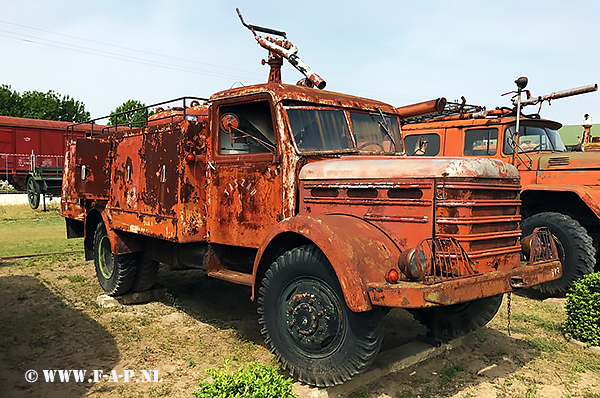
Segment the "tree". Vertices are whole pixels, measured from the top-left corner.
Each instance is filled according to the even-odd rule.
[[[109,125],[131,125],[135,127],[143,126],[146,123],[147,117],[151,115],[145,105],[145,104],[137,100],[129,99],[114,110],[110,115]]]
[[[22,95],[15,91],[13,91],[9,85],[2,85],[0,88],[0,115],[37,119],[52,120],[75,122],[82,122],[90,119],[90,113],[85,110],[85,105],[81,102],[73,99],[66,95],[61,96],[52,90],[45,93],[37,91],[26,91]]]
[[[11,86],[6,85],[2,85],[0,88],[0,115],[9,116],[16,116],[22,112],[22,100],[20,95],[16,92],[11,89]]]

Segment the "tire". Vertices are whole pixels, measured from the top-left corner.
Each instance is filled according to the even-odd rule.
[[[147,258],[141,253],[137,260],[137,268],[136,277],[134,282],[131,288],[131,291],[136,292],[140,292],[148,290],[153,286],[157,278],[159,264],[157,261]]]
[[[27,181],[26,185],[27,191],[28,202],[31,208],[35,210],[39,207],[40,201],[41,189],[39,184],[34,178],[30,177]]]
[[[117,296],[129,292],[136,278],[136,270],[137,254],[115,255],[112,253],[109,239],[104,223],[100,222],[96,228],[94,236],[94,261],[97,278],[103,290],[110,296]]]
[[[445,341],[462,336],[468,333],[479,329],[487,324],[497,313],[502,302],[503,294],[448,306],[414,309],[410,310],[414,317],[418,321],[428,329],[428,336]]]
[[[383,312],[380,308],[360,313],[353,312],[346,305],[339,282],[325,255],[315,246],[311,244],[290,250],[282,255],[270,266],[263,279],[258,298],[261,330],[270,349],[282,366],[291,376],[300,381],[313,386],[325,387],[343,383],[366,369],[373,361],[380,348],[383,336]]]
[[[593,240],[579,222],[568,216],[560,213],[550,212],[545,212],[536,214],[526,219],[522,223],[521,228],[524,237],[531,234],[536,227],[548,227],[554,238],[562,265],[562,274],[561,278],[536,286],[535,288],[545,294],[552,295],[566,293],[572,285],[575,280],[579,279],[585,275],[594,271],[596,250],[593,245]]]

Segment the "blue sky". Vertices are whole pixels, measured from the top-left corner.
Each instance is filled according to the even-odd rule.
[[[327,81],[327,89],[381,100],[399,106],[444,96],[450,101],[465,96],[468,102],[489,107],[510,106],[509,98],[499,95],[515,88],[514,80],[521,75],[528,76],[530,89],[535,96],[600,82],[600,34],[596,25],[600,19],[600,2],[594,1],[354,1],[199,1],[128,1],[0,0],[0,54],[0,84],[7,84],[19,92],[53,90],[84,102],[93,117],[103,116],[130,98],[150,104],[186,95],[204,97],[240,82],[246,85],[267,81],[268,67],[260,64],[266,53],[239,22],[234,8],[240,8],[247,22],[286,31],[290,40],[299,47],[299,56]],[[541,115],[567,124],[581,124],[583,113],[591,113],[595,123],[600,123],[600,91],[544,104]],[[283,71],[284,82],[294,83],[302,76],[287,65]],[[526,113],[537,111],[537,107],[528,107]]]

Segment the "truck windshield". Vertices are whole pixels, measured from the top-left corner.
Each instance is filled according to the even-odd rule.
[[[402,152],[400,130],[397,117],[392,117],[378,113],[368,113],[350,112],[350,118],[355,138],[357,149],[362,152],[374,152],[395,153]]]
[[[396,153],[402,151],[399,123],[396,117],[378,113],[354,112],[338,109],[297,107],[289,106],[286,110],[296,145],[301,152],[357,152]]]
[[[519,152],[537,152],[542,151],[565,152],[566,150],[565,146],[557,130],[553,128],[545,126],[520,126],[519,133]],[[515,131],[515,126],[513,125],[508,127],[505,133],[504,154],[513,154],[513,145],[511,145]]]

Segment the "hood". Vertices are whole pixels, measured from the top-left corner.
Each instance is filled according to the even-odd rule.
[[[563,153],[541,154],[538,161],[538,170],[555,170],[566,169],[570,170],[579,169],[600,169],[600,152],[561,152]]]
[[[337,180],[352,179],[381,179],[410,178],[461,177],[465,178],[474,177],[519,179],[519,173],[515,167],[496,159],[476,158],[417,157],[394,157],[390,156],[384,157],[346,156],[340,158],[313,162],[306,165],[301,169],[299,176],[300,180],[310,180],[333,179]]]

